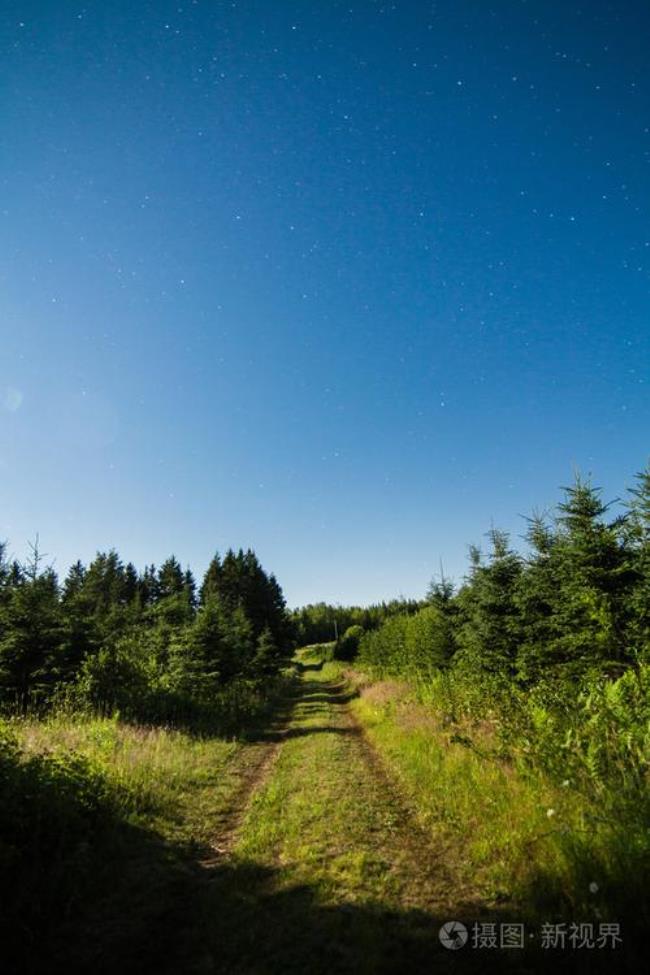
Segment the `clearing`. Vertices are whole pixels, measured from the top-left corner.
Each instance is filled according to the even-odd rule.
[[[445,833],[417,810],[366,734],[355,691],[338,663],[324,662],[307,648],[297,654],[295,678],[272,723],[260,733],[230,743],[216,738],[183,746],[187,757],[198,748],[198,769],[182,797],[176,826],[163,829],[148,821],[132,829],[128,854],[116,858],[114,889],[61,934],[50,960],[67,971],[154,975],[387,975],[407,973],[528,972],[549,970],[595,972],[593,955],[500,949],[488,943],[482,948],[472,945],[473,924],[493,925],[498,939],[501,925],[518,921],[511,903],[487,898],[484,889],[473,883],[463,847],[444,839]],[[438,933],[443,922],[465,922],[470,939],[460,951],[442,946]],[[201,765],[211,756],[209,770]],[[98,889],[109,886],[98,878]]]

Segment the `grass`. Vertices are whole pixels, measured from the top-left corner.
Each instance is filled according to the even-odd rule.
[[[0,843],[0,865],[5,865],[0,923],[6,960],[14,972],[50,971],[58,963],[69,972],[90,970],[128,972],[142,969],[146,941],[165,943],[165,919],[176,911],[177,898],[186,896],[195,884],[196,863],[211,854],[210,847],[221,829],[232,799],[263,746],[241,740],[196,737],[178,730],[130,725],[115,719],[55,716],[45,721],[23,720],[4,723],[6,743],[0,775],[4,779],[0,809],[3,839]]]
[[[192,905],[193,930],[174,963],[188,971],[204,968],[222,973],[335,973],[344,972],[375,973],[397,971],[405,952],[412,972],[429,970],[436,931],[424,909],[428,890],[419,885],[411,847],[405,839],[402,812],[385,786],[385,782],[369,769],[367,755],[349,715],[338,664],[316,662],[314,652],[302,656],[303,678],[290,722],[265,781],[253,796],[230,861],[214,869],[213,878]]]
[[[616,818],[611,811],[576,789],[568,779],[561,783],[525,758],[516,741],[511,741],[505,754],[489,722],[463,722],[449,726],[441,713],[421,703],[405,685],[390,684],[386,694],[357,674],[362,692],[352,706],[368,737],[399,782],[422,825],[454,851],[458,874],[465,883],[474,883],[485,903],[508,905],[536,924],[551,920],[619,921],[632,939],[647,930],[648,828],[639,809],[632,822]]]
[[[369,748],[349,711],[350,695],[340,664],[317,659],[317,649],[300,655],[304,675],[288,730],[266,780],[252,798],[229,863],[215,870],[214,879],[194,909],[193,945],[204,944],[205,956],[219,973],[370,973],[469,971],[468,960],[451,959],[438,940],[439,924],[450,917],[476,916],[472,885],[464,886],[445,860],[444,849],[431,843],[428,835],[419,828]],[[512,959],[495,959],[483,958],[481,971],[513,971]]]
[[[22,721],[12,723],[25,755],[53,755],[72,752],[86,760],[101,773],[113,798],[114,809],[121,820],[131,825],[153,829],[163,838],[173,841],[208,842],[221,807],[234,787],[236,776],[235,759],[242,749],[241,741],[196,737],[178,730],[125,724],[116,719],[102,718],[75,718],[55,716],[45,721]]]
[[[197,737],[178,730],[127,725],[117,720],[63,717],[11,723],[4,756],[9,785],[7,806],[0,805],[0,826],[17,841],[1,850],[17,884],[3,934],[19,921],[29,944],[10,971],[35,974],[53,970],[149,975],[281,975],[391,975],[395,972],[546,972],[549,956],[526,952],[449,952],[441,947],[437,933],[442,921],[549,919],[548,907],[576,920],[609,919],[614,897],[605,872],[592,872],[598,852],[580,860],[570,849],[580,841],[588,810],[577,790],[557,785],[542,772],[496,756],[490,724],[448,727],[432,707],[417,702],[404,684],[369,683],[357,674],[358,692],[341,662],[324,659],[315,647],[297,655],[301,678],[271,724],[237,740]],[[616,970],[610,953],[594,958],[554,955],[570,971]],[[41,891],[36,911],[20,913],[30,891]],[[567,907],[567,899],[580,883],[587,893]],[[575,864],[590,864],[581,878]],[[21,844],[23,861],[11,860]]]
[[[377,796],[376,784],[368,778],[363,755],[355,745],[334,690],[339,669],[335,664],[326,663],[321,671],[309,678],[302,698],[296,708],[291,729],[268,783],[254,798],[236,852],[238,857],[270,866],[282,866],[287,884],[308,882],[316,888],[320,902],[365,900],[380,896],[383,900],[389,895],[392,882],[391,866],[376,839],[379,832],[384,838],[393,829],[394,811]]]

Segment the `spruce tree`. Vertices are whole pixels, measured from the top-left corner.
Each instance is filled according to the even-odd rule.
[[[86,586],[87,571],[81,561],[77,561],[70,568],[64,581],[61,602],[62,632],[61,657],[61,679],[70,681],[74,679],[82,662],[88,655],[97,651],[101,642],[101,635],[98,620],[95,615],[96,605],[93,594]]]
[[[188,566],[183,577],[183,587],[186,598],[193,612],[197,606],[197,594],[196,583],[192,572]]]
[[[158,573],[157,586],[157,599],[163,599],[183,593],[185,589],[185,580],[183,571],[180,564],[173,554],[162,565]]]
[[[31,557],[23,568],[22,577],[18,585],[11,586],[0,603],[0,687],[5,700],[11,701],[25,714],[34,699],[44,700],[52,688],[58,665],[58,653],[61,641],[61,625],[58,580],[52,568],[41,569],[42,558],[37,541],[31,547]]]
[[[539,678],[554,660],[551,649],[554,640],[558,634],[555,612],[558,596],[558,571],[556,541],[556,534],[542,513],[534,513],[528,520],[528,525],[525,537],[530,550],[515,590],[514,599],[519,612],[521,639],[517,654],[517,668],[519,680],[530,682]]]
[[[251,673],[256,677],[260,676],[267,677],[276,675],[282,663],[282,655],[273,636],[271,629],[266,625],[257,639],[255,647],[255,652],[251,662]]]
[[[221,576],[221,560],[219,554],[215,552],[215,555],[211,561],[205,574],[199,592],[199,601],[200,605],[205,604],[210,596],[219,596],[219,583]]]
[[[458,633],[458,642],[460,658],[469,668],[507,675],[514,673],[520,636],[519,627],[519,615],[515,599],[515,590],[522,571],[522,558],[510,548],[508,534],[493,528],[488,534],[491,544],[488,564],[483,564],[480,551],[474,545],[470,549],[471,570],[469,578],[458,595],[458,606],[461,613],[461,623]]]
[[[572,669],[619,667],[626,655],[626,601],[633,579],[625,549],[621,543],[618,521],[608,525],[603,519],[610,506],[602,501],[601,492],[578,475],[573,485],[564,489],[566,498],[558,505],[557,535],[553,549],[553,570],[555,589],[552,617],[553,637],[547,646],[550,660],[570,665]]]
[[[644,660],[650,659],[650,463],[645,469],[637,474],[635,486],[629,489],[631,500],[627,503],[628,515],[622,530],[628,545],[631,567],[634,574],[634,579],[630,589],[627,608],[629,616],[628,633],[631,655],[640,655]]]

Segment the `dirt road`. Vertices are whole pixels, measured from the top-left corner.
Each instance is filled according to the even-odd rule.
[[[167,949],[163,971],[279,975],[283,973],[356,973],[504,971],[504,961],[443,949],[438,936],[441,922],[479,917],[482,906],[472,904],[458,888],[442,847],[420,826],[364,736],[350,711],[351,690],[328,664],[302,662],[293,697],[272,727],[249,745],[249,763],[222,821],[210,855],[202,859],[202,880],[190,890],[180,931]]]

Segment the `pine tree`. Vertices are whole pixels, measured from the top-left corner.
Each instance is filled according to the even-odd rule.
[[[87,572],[81,561],[77,561],[70,568],[64,581],[61,602],[62,635],[59,678],[65,681],[73,680],[82,662],[88,655],[97,651],[101,642],[101,638],[98,621],[95,615],[96,605],[93,594],[86,586]]]
[[[266,574],[252,549],[234,551],[230,548],[222,560],[216,555],[208,568],[201,587],[200,599],[203,605],[210,597],[217,596],[223,607],[232,615],[238,608],[243,611],[251,626],[254,640],[258,638],[267,625],[277,645],[284,648],[290,644],[290,624],[282,591],[274,576]]]
[[[633,578],[626,552],[621,542],[618,522],[606,524],[603,519],[610,506],[601,501],[601,491],[577,475],[574,485],[565,488],[565,498],[558,507],[557,534],[553,549],[553,573],[556,595],[553,603],[552,624],[554,634],[547,647],[549,659],[567,664],[576,669],[619,665],[626,655],[626,603]]]
[[[255,653],[251,663],[251,671],[254,676],[264,676],[266,677],[276,675],[282,663],[282,656],[270,629],[267,625],[256,640]]]
[[[84,580],[84,590],[89,599],[95,614],[100,617],[105,617],[118,607],[124,605],[125,600],[124,583],[125,585],[124,567],[116,550],[111,550],[107,553],[98,553],[87,569]]]
[[[210,597],[219,595],[219,585],[222,570],[220,557],[217,552],[212,560],[205,574],[199,593],[199,599],[200,605],[204,605]]]
[[[458,607],[461,613],[461,623],[457,636],[460,658],[465,664],[474,669],[507,675],[514,673],[519,642],[519,615],[514,596],[517,584],[522,571],[522,558],[510,548],[508,534],[493,528],[488,534],[491,544],[491,550],[488,565],[483,564],[480,551],[473,545],[470,549],[470,577],[458,596]]]
[[[138,573],[133,563],[129,562],[126,566],[124,572],[124,584],[123,589],[124,599],[128,606],[136,603],[140,604],[140,581]]]
[[[18,585],[10,587],[0,605],[0,687],[5,700],[13,701],[25,714],[36,695],[41,699],[51,690],[57,666],[57,654],[61,640],[61,622],[59,608],[59,593],[57,577],[51,568],[41,569],[42,556],[37,541],[31,547],[31,557],[23,568],[21,581]]]
[[[185,583],[184,574],[180,564],[173,554],[163,563],[158,573],[157,599],[163,599],[183,593],[185,590]]]
[[[188,637],[188,665],[194,686],[204,700],[239,674],[245,670],[252,656],[253,647],[251,641],[250,626],[241,609],[237,609],[231,614],[216,596],[211,596],[199,610]]]
[[[628,634],[631,654],[637,654],[646,659],[650,658],[650,463],[645,469],[637,474],[635,486],[629,489],[631,499],[627,504],[628,516],[623,527],[623,533],[628,546],[631,568],[634,574],[634,580],[630,590],[627,609],[629,614]]]
[[[197,606],[197,600],[196,583],[192,572],[188,567],[184,573],[183,584],[184,592],[190,607],[194,611]]]
[[[454,593],[454,585],[452,581],[445,576],[442,570],[439,579],[435,577],[430,582],[427,592],[427,601],[438,609],[444,612],[448,610],[452,604]]]
[[[0,542],[0,596],[7,586],[9,578],[9,565],[6,556],[6,549],[7,547],[6,542]]]
[[[154,563],[145,568],[139,582],[140,600],[142,607],[149,607],[155,604],[158,598],[158,573]]]
[[[534,513],[528,520],[528,527],[525,537],[531,550],[515,589],[514,597],[520,616],[521,640],[517,655],[517,668],[520,681],[529,682],[539,678],[554,660],[550,649],[558,634],[555,614],[558,595],[557,577],[558,573],[556,541],[558,536],[542,513]]]
[[[77,597],[83,591],[86,578],[86,570],[82,562],[78,559],[70,568],[64,582],[62,597],[63,602],[69,601]]]

